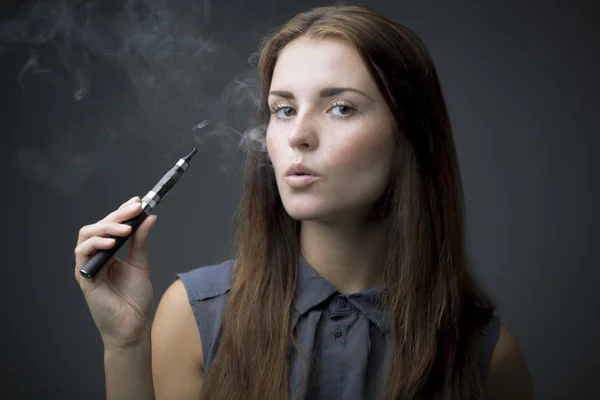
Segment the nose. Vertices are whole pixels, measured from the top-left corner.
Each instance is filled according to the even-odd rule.
[[[305,151],[310,150],[314,150],[318,144],[318,131],[319,129],[318,124],[314,117],[306,114],[302,115],[299,114],[294,120],[294,124],[288,135],[288,140],[289,146],[293,149],[297,149]]]

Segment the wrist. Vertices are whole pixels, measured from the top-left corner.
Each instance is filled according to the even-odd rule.
[[[140,350],[144,351],[150,348],[151,342],[150,330],[148,330],[143,332],[139,335],[135,337],[126,339],[116,338],[118,339],[110,338],[103,338],[102,340],[104,345],[105,353],[109,353],[116,352],[120,353],[123,352],[135,352]]]

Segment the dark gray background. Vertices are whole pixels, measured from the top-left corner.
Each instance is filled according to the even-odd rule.
[[[177,272],[230,258],[234,213],[239,195],[242,154],[237,145],[247,127],[253,100],[253,69],[248,57],[255,52],[263,35],[299,11],[329,2],[301,2],[222,0],[176,1],[177,8],[165,8],[166,1],[146,1],[161,12],[118,17],[119,2],[52,2],[0,2],[0,116],[2,136],[1,156],[7,170],[2,197],[4,216],[1,331],[2,367],[1,399],[104,399],[103,348],[73,274],[73,251],[80,226],[94,222],[132,196],[145,194],[177,160],[198,145],[200,153],[175,189],[157,210],[159,217],[149,242],[156,303]],[[528,360],[538,399],[599,399],[600,337],[598,282],[598,132],[598,15],[592,2],[527,2],[365,1],[357,4],[367,5],[409,26],[424,40],[437,64],[454,126],[466,195],[469,251],[476,271],[499,304],[498,314],[517,337]],[[205,128],[193,128],[206,119]]]

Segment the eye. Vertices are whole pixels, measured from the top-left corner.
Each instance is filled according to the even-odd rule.
[[[288,118],[292,116],[293,116],[294,109],[291,107],[284,106],[279,108],[275,111],[278,118]]]
[[[293,114],[295,110],[290,106],[284,103],[278,103],[271,107],[271,114],[275,114],[278,119],[289,119]]]
[[[354,111],[352,107],[348,106],[336,106],[331,109],[334,110],[337,108],[342,116],[346,115],[350,115],[351,112]]]
[[[350,104],[349,104],[345,102],[338,102],[333,104],[333,108],[332,106],[331,109],[333,113],[336,117],[348,117],[352,115],[356,110],[356,108]],[[333,110],[337,110],[337,112],[335,111]]]

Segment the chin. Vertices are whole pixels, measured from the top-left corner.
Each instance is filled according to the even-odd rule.
[[[299,221],[307,221],[323,219],[330,215],[332,210],[329,210],[323,205],[313,201],[302,201],[299,199],[295,199],[291,201],[288,199],[287,201],[282,199],[283,201],[283,205],[288,215],[292,218]]]
[[[284,208],[290,217],[295,220],[303,222],[311,221],[318,222],[332,222],[344,220],[348,217],[348,210],[314,201],[300,201],[300,199],[295,199],[292,201],[288,200],[283,202]]]
[[[324,199],[317,199],[313,197],[306,197],[292,196],[281,198],[285,211],[292,219],[303,222],[310,221],[329,223],[346,222],[351,219],[365,217],[375,212],[374,207],[354,207],[350,204],[337,201],[327,202],[321,201]]]
[[[319,212],[319,210],[315,210],[303,208],[285,208],[288,215],[293,219],[299,221],[308,221],[319,220],[327,217],[328,213]]]

